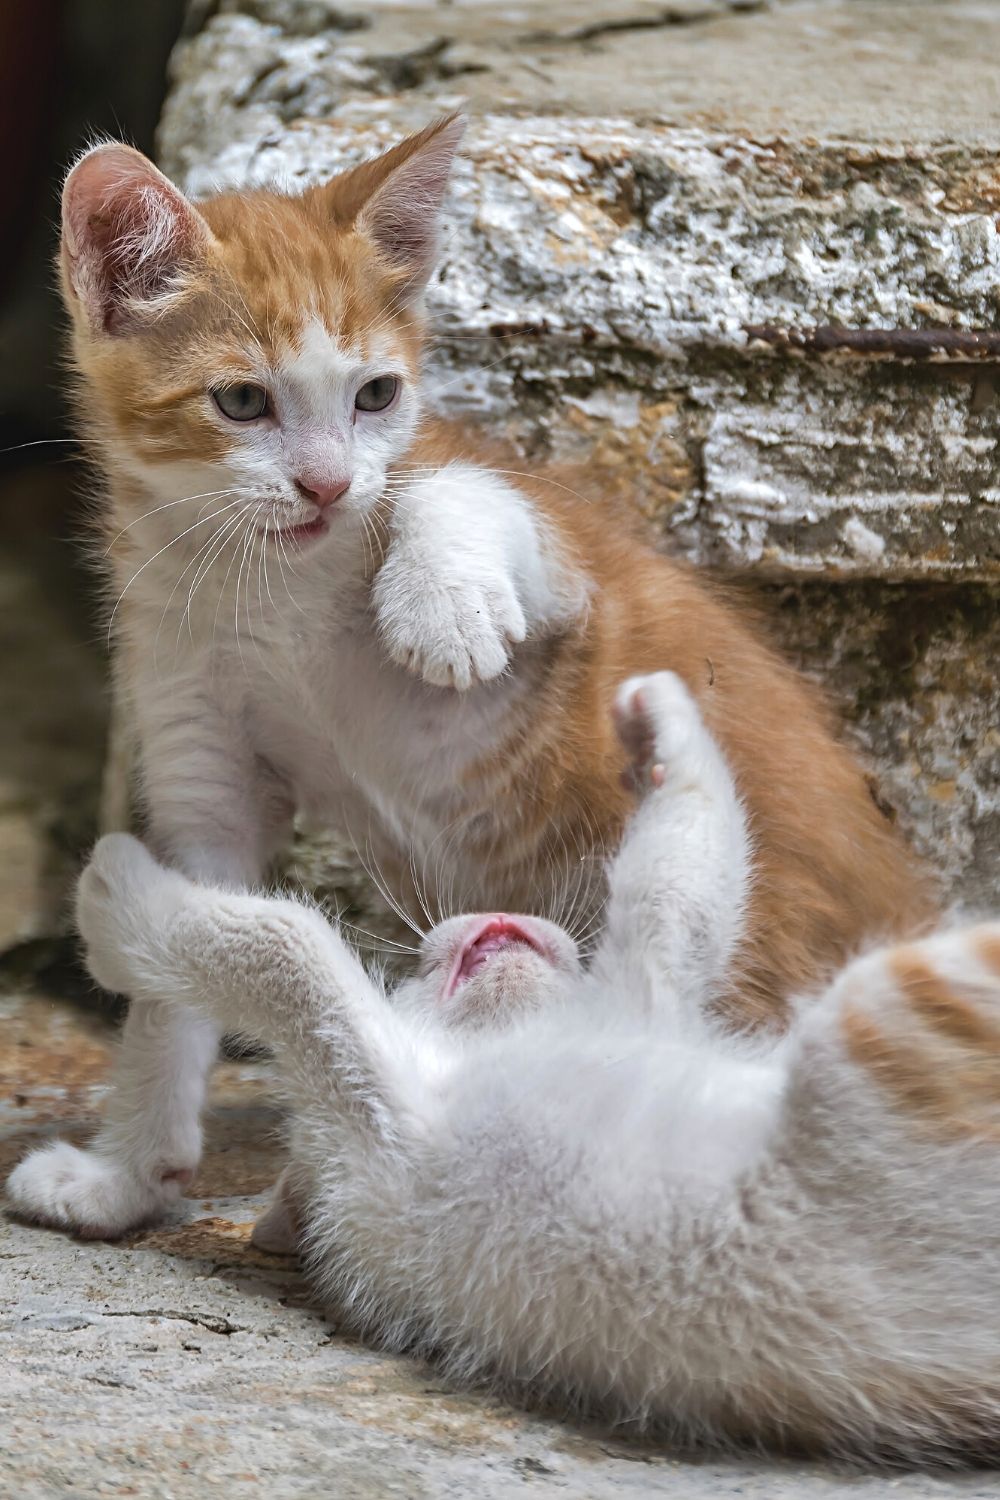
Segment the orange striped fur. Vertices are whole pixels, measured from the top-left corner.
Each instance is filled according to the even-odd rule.
[[[1000,947],[994,929],[973,929],[966,939],[970,964],[960,984],[951,980],[934,966],[933,954],[907,947],[892,950],[883,961],[888,993],[877,1020],[848,998],[841,1021],[847,1053],[852,1062],[871,1076],[899,1110],[939,1139],[1000,1139]],[[977,982],[976,959],[988,970]]]

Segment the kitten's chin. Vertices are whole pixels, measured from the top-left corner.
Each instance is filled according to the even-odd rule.
[[[453,990],[443,992],[436,1008],[439,1016],[450,1026],[499,1029],[552,1002],[562,993],[564,977],[551,960],[529,944],[516,941],[496,949],[481,963],[476,963],[468,977]]]

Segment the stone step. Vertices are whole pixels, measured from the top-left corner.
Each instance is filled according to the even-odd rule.
[[[428,370],[432,403],[511,439],[526,458],[581,461],[588,491],[625,511],[637,509],[671,550],[760,586],[771,597],[781,638],[844,697],[899,816],[960,893],[989,900],[1000,864],[1000,701],[994,679],[1000,575],[1000,463],[998,459],[1000,127],[989,60],[1000,46],[1000,9],[965,0],[852,0],[851,4],[625,0],[420,3],[327,4],[325,0],[227,0],[192,6],[162,122],[159,147],[164,168],[196,194],[218,185],[314,182],[463,102],[472,122],[456,174],[445,254],[430,299],[438,338]]]

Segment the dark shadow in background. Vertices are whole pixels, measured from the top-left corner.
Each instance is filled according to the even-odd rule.
[[[84,564],[82,505],[85,483],[68,419],[64,374],[65,322],[54,276],[61,182],[68,164],[96,136],[122,137],[150,153],[167,82],[167,60],[184,18],[185,0],[0,0],[0,140],[4,161],[4,189],[0,211],[0,862],[0,991],[35,989],[45,995],[110,1007],[79,967],[69,899],[76,872],[95,835],[107,709],[105,632],[99,627],[96,573]]]
[[[167,60],[184,18],[185,0],[0,0],[0,139],[4,154],[4,208],[0,218],[0,448],[66,433],[66,413],[60,369],[63,321],[55,286],[54,271],[61,177],[77,152],[96,135],[119,135],[149,152],[165,91]],[[6,453],[1,461],[5,467],[17,457]]]

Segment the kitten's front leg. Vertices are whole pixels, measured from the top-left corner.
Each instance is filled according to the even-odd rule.
[[[610,870],[606,929],[594,965],[619,986],[625,983],[641,1003],[667,1006],[677,1023],[696,1032],[703,1028],[703,1006],[723,980],[743,929],[743,916],[750,875],[750,846],[746,820],[728,768],[688,689],[674,673],[661,672],[627,681],[619,690],[614,709],[615,726],[630,761],[629,777],[640,799]]]
[[[582,606],[582,588],[559,562],[527,497],[500,476],[478,466],[454,462],[412,480],[394,498],[387,556],[373,583],[372,599],[378,633],[391,659],[432,685],[463,690],[498,677],[507,668],[513,648],[534,630],[564,622]]]
[[[107,987],[129,995],[131,1002],[118,1051],[104,1122],[93,1143],[85,1151],[58,1140],[31,1153],[12,1173],[6,1188],[11,1207],[28,1219],[94,1237],[114,1237],[162,1215],[193,1177],[201,1155],[201,1114],[209,1071],[218,1053],[219,1027],[203,1015],[170,1002],[149,985],[136,995],[119,967],[116,953],[92,949],[92,973]],[[279,814],[272,786],[263,786],[251,755],[236,733],[191,685],[174,684],[138,704],[143,744],[143,779],[153,841],[173,862],[199,879],[213,879],[238,888],[258,879],[267,847],[267,822]]]
[[[126,835],[109,835],[100,841],[80,881],[77,902],[78,923],[91,966],[103,981],[138,995],[157,994],[176,1006],[191,1002],[223,1028],[263,1040],[276,1050],[280,1075],[298,1107],[342,1107],[349,1122],[364,1121],[388,1142],[419,1095],[417,1059],[427,1027],[419,1033],[392,1009],[341,936],[315,909],[293,900],[249,894],[198,884],[158,863],[138,841]]]

